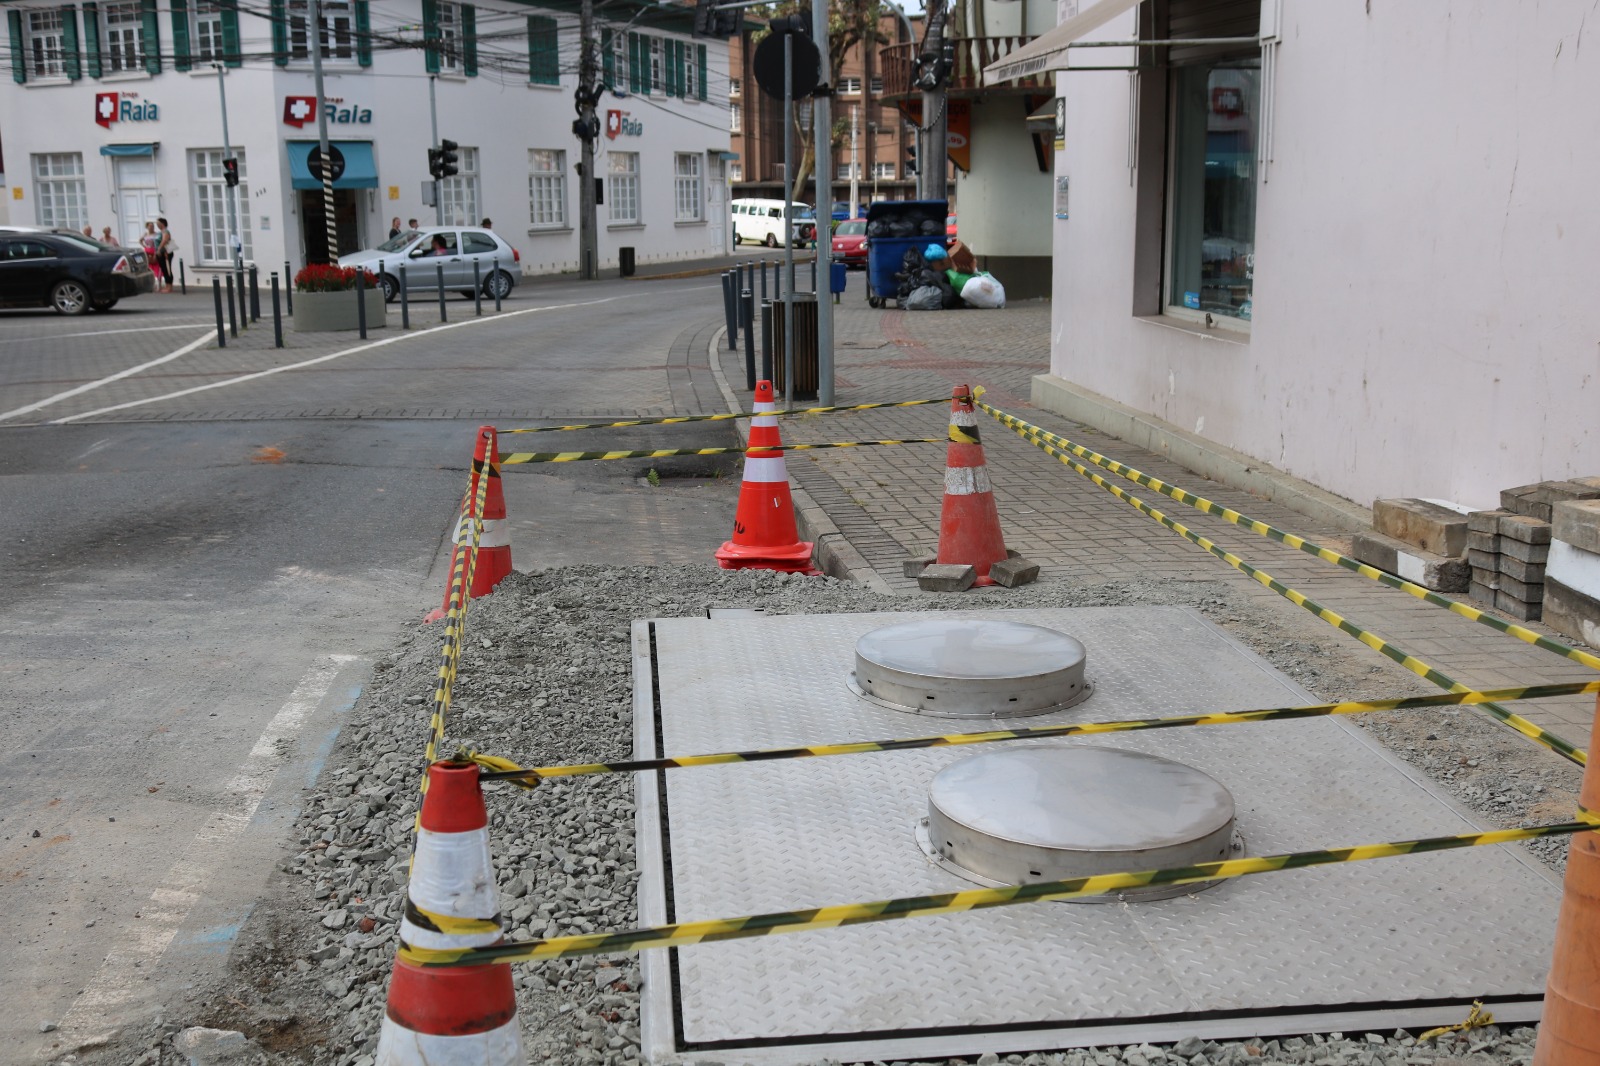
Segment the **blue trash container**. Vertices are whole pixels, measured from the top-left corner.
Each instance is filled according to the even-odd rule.
[[[830,292],[836,295],[844,293],[846,289],[847,273],[847,265],[842,262],[831,262],[830,267]]]
[[[881,308],[890,300],[898,300],[898,284],[893,275],[899,272],[906,249],[915,249],[919,251],[931,241],[943,241],[943,228],[937,236],[921,235],[906,237],[867,237],[868,260],[867,265],[868,282],[867,293],[868,304],[875,308]],[[912,208],[921,208],[929,216],[944,219],[947,214],[947,201],[880,201],[870,205],[867,216],[869,225],[878,219],[895,215]]]

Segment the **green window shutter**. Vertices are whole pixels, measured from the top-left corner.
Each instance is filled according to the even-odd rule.
[[[25,83],[27,78],[26,56],[23,43],[21,13],[15,9],[7,11],[8,31],[10,43],[13,79],[17,84]]]
[[[224,66],[230,68],[240,68],[242,63],[237,0],[225,0],[220,12],[224,60]]]
[[[670,94],[682,98],[685,94],[685,57],[686,47],[683,41],[671,41],[671,73],[672,81]]]
[[[63,69],[68,79],[74,81],[81,79],[81,69],[79,51],[77,10],[73,5],[66,5],[61,10],[63,33]]]
[[[707,50],[706,45],[696,45],[696,63],[697,69],[696,98],[701,101],[706,101],[708,97],[707,81],[708,75]]]
[[[637,94],[641,92],[643,78],[641,73],[644,63],[643,54],[644,42],[638,34],[630,32],[627,36],[628,52],[628,86],[630,92]]]
[[[102,74],[100,51],[100,28],[98,18],[98,3],[89,2],[82,5],[84,46],[86,73],[93,78],[99,78]]]
[[[289,53],[288,17],[285,0],[270,0],[270,15],[273,56],[274,63],[279,66],[287,66],[290,58]]]
[[[188,7],[187,0],[171,0],[171,11],[173,66],[174,71],[189,71],[192,65],[190,46]]]
[[[422,0],[422,10],[424,26],[425,68],[428,73],[438,73],[440,69],[440,59],[438,51],[440,32],[436,0]]]
[[[362,67],[370,67],[372,63],[370,8],[368,0],[355,0],[354,9],[354,24],[356,36],[356,49],[358,64]]]
[[[144,66],[147,73],[154,75],[161,73],[162,63],[160,50],[159,25],[156,0],[141,0],[142,28],[144,59]]]
[[[615,55],[613,44],[613,32],[609,29],[603,29],[601,33],[601,41],[603,84],[607,90],[614,90],[616,86]]]
[[[461,27],[464,57],[463,64],[465,74],[470,77],[478,75],[478,54],[476,26],[476,9],[474,5],[462,4],[460,8]]]
[[[553,18],[543,16],[528,16],[529,60],[529,83],[545,85],[560,85],[557,21]]]

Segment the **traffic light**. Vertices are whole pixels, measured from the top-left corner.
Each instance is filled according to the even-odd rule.
[[[437,175],[441,179],[457,175],[459,171],[457,165],[458,159],[457,150],[459,146],[456,142],[446,139],[442,139],[438,160],[439,164],[439,171]]]
[[[913,175],[917,173],[917,151],[916,147],[907,145],[906,150],[906,155],[905,172]]]
[[[222,161],[225,183],[228,187],[237,187],[239,182],[238,160],[234,158],[226,158]]]

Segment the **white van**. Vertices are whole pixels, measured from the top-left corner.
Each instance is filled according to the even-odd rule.
[[[749,198],[732,200],[732,222],[735,246],[745,242],[753,242],[777,248],[783,239],[784,202],[776,199]],[[813,208],[803,203],[796,202],[791,205],[792,214],[791,243],[798,246],[811,242],[816,237],[816,220]]]

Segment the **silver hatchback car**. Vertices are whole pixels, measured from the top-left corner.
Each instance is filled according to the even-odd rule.
[[[407,291],[436,291],[441,287],[471,297],[474,291],[475,269],[477,282],[485,296],[507,296],[520,278],[520,254],[490,229],[445,226],[406,231],[373,249],[350,253],[338,259],[340,267],[361,267],[378,274],[386,302],[396,299],[400,290],[400,271],[403,265]]]

